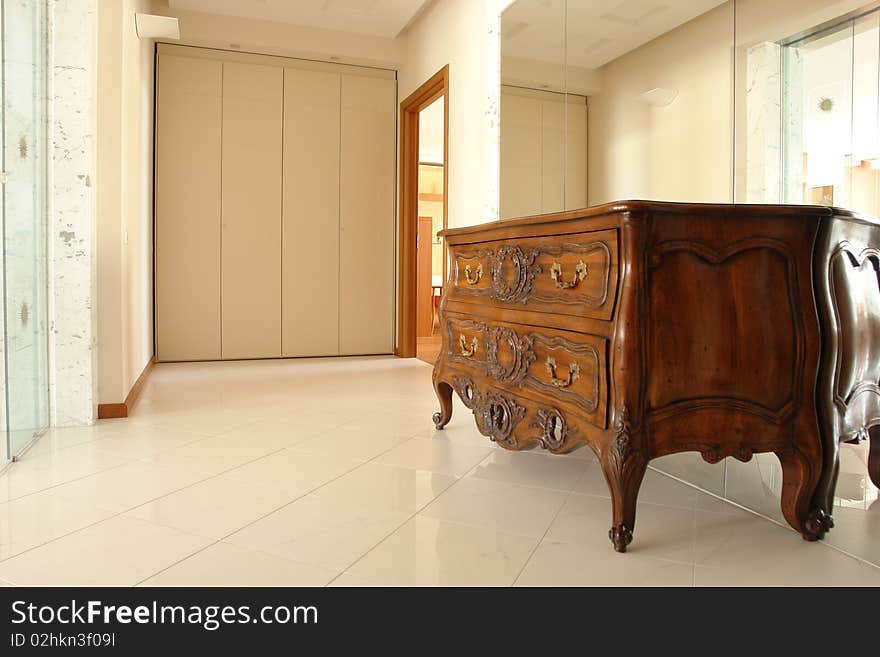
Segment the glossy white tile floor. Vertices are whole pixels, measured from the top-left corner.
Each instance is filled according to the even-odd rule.
[[[315,586],[428,585],[880,585],[880,509],[839,518],[837,532],[856,536],[869,559],[856,559],[828,543],[808,544],[790,530],[651,470],[643,486],[635,540],[626,556],[614,553],[606,536],[610,521],[610,502],[599,467],[585,449],[565,457],[503,451],[477,433],[470,413],[459,405],[447,431],[435,433],[430,419],[436,404],[430,382],[431,366],[415,359],[366,358],[157,365],[133,417],[87,428],[52,431],[0,477],[0,585],[292,585]]]

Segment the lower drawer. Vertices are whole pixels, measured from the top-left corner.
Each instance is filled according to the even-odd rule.
[[[507,389],[541,402],[568,408],[600,429],[606,428],[607,404],[607,340],[601,337],[522,325],[494,322],[483,322],[468,318],[448,315],[445,321],[443,340],[444,358],[449,365],[475,375],[477,382]]]

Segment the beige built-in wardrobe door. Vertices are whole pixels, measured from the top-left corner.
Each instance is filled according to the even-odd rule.
[[[554,94],[554,98],[541,100],[541,127],[542,131],[541,146],[541,213],[558,212],[564,210],[566,158],[566,107],[562,94]]]
[[[501,219],[542,213],[542,108],[540,99],[516,94],[502,89],[501,120],[500,205]]]
[[[221,62],[162,54],[158,60],[156,162],[156,314],[157,358],[161,361],[218,359],[221,355],[220,306]]]
[[[382,354],[391,352],[393,339],[393,281],[395,120],[396,80],[343,75],[341,81],[340,260],[340,354]]]
[[[283,68],[276,66],[223,62],[222,215],[221,289],[222,293],[222,359],[281,357],[281,229]]]
[[[340,74],[287,68],[284,72],[284,120],[282,336],[282,352],[285,357],[335,355],[339,353],[339,250]]]

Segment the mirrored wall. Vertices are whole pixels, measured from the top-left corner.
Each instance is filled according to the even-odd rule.
[[[840,0],[515,0],[501,15],[501,59],[500,210],[503,218],[585,207],[625,199],[721,203],[777,203],[834,205],[877,216],[880,210],[880,3]],[[668,456],[651,462],[654,467],[780,521],[781,472],[775,455],[760,455],[745,463],[729,459],[718,465],[708,465],[697,453]],[[827,539],[862,557],[880,561],[880,503],[867,475],[865,442],[844,445],[836,514],[862,513],[862,523],[840,522]],[[877,535],[873,542],[864,538],[870,525]]]
[[[45,4],[42,0],[1,0],[0,7],[2,19],[2,104],[2,221],[2,266],[0,270],[0,290],[2,294],[2,312],[0,316],[0,359],[2,366],[0,373],[0,465],[19,454],[48,427],[47,307],[46,172],[46,27]]]

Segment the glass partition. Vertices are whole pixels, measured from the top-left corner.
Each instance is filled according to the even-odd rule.
[[[48,426],[47,321],[46,163],[45,6],[43,1],[2,0],[2,83],[3,192],[2,205],[2,282],[3,419],[4,441],[0,456],[12,459],[31,443]]]
[[[515,0],[502,16],[501,217],[550,212],[560,207],[558,193],[546,204],[537,200],[548,178],[562,176],[563,207],[571,208],[627,199],[722,203],[771,203],[832,205],[880,216],[880,3],[861,0],[669,0],[662,2],[622,2],[618,0]],[[727,458],[721,465],[708,465],[697,453],[673,455],[652,461],[653,467],[780,521],[781,470],[776,455],[757,455],[746,463]],[[843,445],[836,514],[880,514],[878,495],[866,474],[867,446],[863,443]],[[538,119],[543,109],[537,98],[545,92],[563,92],[568,98],[564,138],[565,164],[546,167]],[[826,540],[864,557],[877,544],[836,528]],[[510,144],[527,124],[531,141]],[[527,101],[511,100],[505,89],[513,87]],[[570,117],[583,107],[583,119]],[[527,188],[532,202],[521,202]]]
[[[876,6],[857,1],[781,0],[771,3],[754,0],[737,0],[736,177],[737,202],[831,205],[879,216],[878,195],[880,188],[880,112],[880,13]],[[880,504],[875,503],[879,494],[867,475],[867,441],[842,444],[834,513],[836,527],[824,540],[864,559],[877,563],[877,538],[870,539],[871,528],[880,527]],[[783,523],[779,502],[783,476],[778,460],[773,454],[759,454],[746,464],[728,458],[724,497]]]
[[[500,159],[500,216],[505,218],[561,211],[567,207],[565,185],[566,177],[568,121],[566,50],[565,46],[566,0],[519,0],[503,13],[501,22],[502,64]]]

